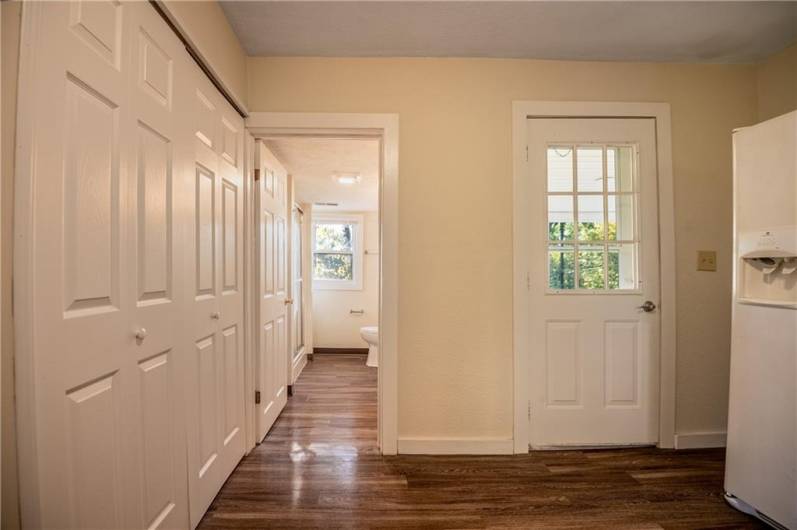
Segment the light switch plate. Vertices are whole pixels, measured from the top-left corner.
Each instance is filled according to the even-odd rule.
[[[716,251],[698,250],[698,255],[697,271],[716,271],[717,269]]]

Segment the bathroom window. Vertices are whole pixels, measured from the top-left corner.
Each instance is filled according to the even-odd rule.
[[[546,182],[547,224],[546,229],[548,290],[556,293],[633,291],[639,288],[637,277],[639,238],[637,223],[638,187],[636,183],[636,147],[632,145],[561,145],[549,146],[547,150],[547,175]]]
[[[361,290],[362,284],[362,217],[354,215],[331,216],[316,214],[313,221],[312,240],[313,253],[312,258],[313,288],[320,289]]]

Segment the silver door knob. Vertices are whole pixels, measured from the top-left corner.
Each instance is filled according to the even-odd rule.
[[[218,320],[220,319],[220,313],[218,312],[214,312],[210,314],[211,319]]]
[[[146,338],[147,334],[147,332],[146,328],[141,328],[135,331],[135,337],[138,341],[142,341]]]
[[[656,304],[651,301],[646,301],[640,306],[638,306],[638,310],[639,308],[645,312],[652,312],[657,308]]]

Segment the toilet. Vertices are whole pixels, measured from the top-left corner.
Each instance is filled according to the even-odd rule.
[[[378,347],[379,341],[378,326],[367,326],[360,329],[361,337],[369,346],[368,354],[366,362],[366,366],[371,367],[378,367]]]

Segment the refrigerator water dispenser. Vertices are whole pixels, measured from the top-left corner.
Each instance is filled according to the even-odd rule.
[[[797,308],[797,226],[770,228],[739,233],[739,267],[737,301],[741,303]]]

